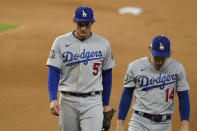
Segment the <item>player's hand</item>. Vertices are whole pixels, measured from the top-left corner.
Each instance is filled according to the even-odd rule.
[[[189,127],[185,127],[181,126],[182,127],[178,130],[181,131],[189,131]]]
[[[103,106],[103,112],[107,112],[111,110],[113,108],[108,105],[107,106]]]
[[[181,129],[180,127],[179,131],[189,131],[189,122],[186,120],[185,120],[181,122]]]
[[[121,126],[117,126],[116,131],[126,131],[124,126],[123,125]]]
[[[59,116],[60,108],[60,106],[57,100],[52,100],[50,103],[50,110],[53,115],[58,116]]]
[[[116,131],[126,131],[124,125],[124,121],[122,120],[117,120],[117,126]]]
[[[111,125],[111,121],[114,115],[115,110],[111,107],[109,105],[107,106],[103,106],[103,114],[104,116],[103,120],[103,124],[102,131],[108,131],[109,130]]]

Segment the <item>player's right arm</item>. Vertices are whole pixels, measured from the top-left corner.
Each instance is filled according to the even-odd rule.
[[[50,110],[52,114],[58,116],[59,114],[60,107],[58,102],[57,99],[57,93],[58,87],[60,76],[60,71],[62,62],[61,59],[61,55],[60,48],[61,40],[58,36],[58,38],[56,38],[51,49],[50,55],[47,61],[47,65],[49,69],[48,72],[48,89],[50,105]]]
[[[124,125],[124,121],[126,117],[130,107],[132,99],[132,95],[133,95],[134,88],[129,88],[125,87],[122,93],[119,105],[118,118],[117,122],[117,126],[116,131],[125,131]]]
[[[56,67],[52,66],[49,66],[48,77],[48,89],[50,104],[50,110],[53,115],[59,116],[60,107],[58,102],[57,99],[57,95],[58,85],[60,78],[60,69]]]
[[[124,125],[124,121],[126,117],[130,107],[132,99],[133,93],[135,88],[133,87],[135,87],[134,76],[132,72],[132,64],[129,64],[127,70],[124,80],[124,87],[121,97],[119,105],[118,118],[117,122],[117,126],[116,131],[125,131]]]

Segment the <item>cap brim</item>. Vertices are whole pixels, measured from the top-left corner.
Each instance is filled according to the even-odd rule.
[[[170,51],[162,52],[164,51],[156,51],[151,49],[151,52],[152,56],[159,57],[170,57]]]
[[[73,19],[73,21],[79,22],[77,21],[82,22],[95,22],[95,20],[93,19],[88,20],[86,19]]]

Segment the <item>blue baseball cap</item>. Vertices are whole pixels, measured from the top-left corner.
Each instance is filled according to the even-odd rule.
[[[79,22],[77,21],[82,22],[95,22],[93,14],[93,10],[91,8],[84,6],[80,6],[82,7],[78,7],[75,11],[75,12],[74,16],[73,21]]]
[[[160,35],[162,36],[157,36],[154,38],[153,39],[151,45],[151,52],[152,56],[159,57],[170,57],[170,40],[165,36],[164,36]]]

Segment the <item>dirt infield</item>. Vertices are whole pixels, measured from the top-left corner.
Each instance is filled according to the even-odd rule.
[[[49,104],[47,86],[47,68],[45,65],[53,41],[56,36],[72,31],[74,27],[72,20],[75,8],[82,5],[90,6],[94,9],[96,22],[93,27],[93,31],[105,37],[110,41],[114,56],[116,66],[113,70],[113,84],[111,100],[111,105],[117,109],[122,90],[123,77],[128,63],[141,57],[149,55],[148,47],[152,38],[157,35],[162,34],[167,36],[171,39],[172,47],[172,57],[182,63],[186,69],[191,89],[190,90],[191,107],[190,128],[191,131],[196,131],[197,129],[197,105],[195,101],[197,98],[197,80],[196,71],[197,64],[195,56],[197,56],[197,42],[196,38],[197,30],[197,18],[196,14],[197,10],[197,0],[183,0],[179,1],[175,0],[109,0],[105,1],[87,0],[17,0],[11,1],[5,0],[1,0],[0,9],[0,21],[17,24],[21,26],[17,29],[5,32],[0,32],[0,90],[0,130],[5,131],[58,131],[59,127],[58,122],[58,118],[51,115],[49,111]],[[118,14],[118,9],[127,6],[134,6],[142,8],[143,12],[140,16],[126,15],[122,15]],[[173,131],[177,131],[180,124],[178,106],[176,97],[175,104],[175,112],[173,118]],[[116,125],[117,112],[113,119],[111,131],[115,131]],[[129,120],[131,112],[131,109],[125,123],[126,127]]]

